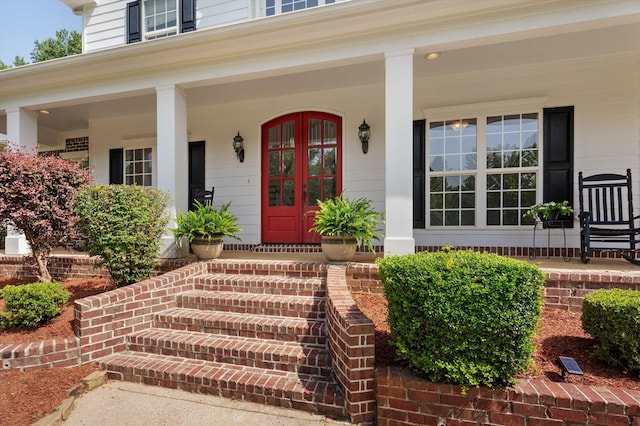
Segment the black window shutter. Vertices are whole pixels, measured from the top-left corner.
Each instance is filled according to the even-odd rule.
[[[142,38],[142,19],[141,0],[138,0],[127,3],[126,10],[126,23],[127,43],[141,42]]]
[[[124,180],[124,171],[123,167],[124,163],[124,150],[121,148],[117,149],[109,149],[109,184],[123,184]]]
[[[181,16],[180,29],[180,33],[195,31],[196,27],[196,0],[180,0],[181,7],[180,16]]]
[[[425,188],[426,173],[425,164],[425,152],[426,146],[425,142],[426,132],[426,120],[415,120],[413,123],[413,228],[425,228]]]
[[[543,180],[543,202],[555,201],[560,202],[567,200],[573,205],[573,180],[574,126],[573,120],[574,114],[574,106],[548,108],[544,109],[543,129],[544,139]],[[564,221],[564,228],[572,228],[574,224],[573,217],[569,216]]]

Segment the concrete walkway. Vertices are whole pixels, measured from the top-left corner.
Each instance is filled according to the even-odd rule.
[[[82,395],[75,400],[75,407],[67,419],[63,424],[69,426],[130,426],[187,425],[191,426],[206,425],[245,426],[306,426],[345,425],[349,423],[333,420],[322,416],[300,411],[199,394],[195,394],[184,391],[119,381],[110,381]]]

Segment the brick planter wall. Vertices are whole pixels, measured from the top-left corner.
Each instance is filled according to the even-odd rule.
[[[375,354],[375,325],[358,308],[352,298],[348,287],[345,281],[345,266],[329,265],[327,275],[327,322],[329,345],[332,355],[332,365],[337,378],[344,388],[347,408],[352,423],[373,422],[375,414],[374,372]]]
[[[75,301],[74,331],[79,338],[82,348],[81,360],[83,364],[112,353],[123,351],[126,347],[125,338],[127,334],[148,328],[152,325],[154,313],[176,306],[175,294],[184,291],[194,289],[192,275],[201,273],[207,270],[207,263],[195,263],[153,278],[125,287]]]
[[[481,425],[566,426],[572,425],[635,426],[640,425],[640,391],[548,382],[539,380],[520,380],[515,387],[503,389],[473,388],[463,394],[458,386],[439,384],[416,378],[403,368],[387,367],[376,370],[378,414],[378,425]]]
[[[103,267],[97,267],[98,259],[92,257],[72,255],[59,255],[57,256],[51,256],[48,267],[53,279],[60,280],[72,278],[87,278],[92,277],[109,278],[111,274]],[[27,257],[23,256],[18,256],[0,255],[0,276],[6,276],[20,278],[35,279],[30,267],[26,265]],[[195,261],[191,259],[160,259],[155,271],[153,275],[158,275],[175,269]]]
[[[47,340],[37,342],[18,344],[0,344],[0,357],[2,361],[1,369],[18,369],[22,370],[37,367],[70,367],[80,365],[80,342],[77,337],[63,339]]]
[[[547,277],[545,283],[543,299],[546,307],[576,312],[580,312],[583,299],[585,295],[595,290],[617,288],[625,289],[640,290],[640,273],[636,272],[584,271],[571,271],[556,269],[543,269]],[[384,294],[384,289],[379,277],[379,270],[376,264],[350,264],[346,270],[347,283],[351,292],[356,294],[363,293],[369,293]]]
[[[598,289],[610,289],[615,288],[636,290],[640,290],[640,274],[636,272],[617,272],[613,273],[609,271],[573,271],[569,272],[561,270],[547,269],[545,272],[547,276],[545,284],[545,291],[544,298],[545,306],[558,309],[580,312],[583,298],[587,294]]]

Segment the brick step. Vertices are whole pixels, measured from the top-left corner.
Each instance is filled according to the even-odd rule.
[[[127,348],[132,351],[151,353],[247,366],[266,369],[288,371],[325,377],[329,377],[331,373],[331,362],[330,355],[324,347],[302,344],[295,342],[288,342],[232,336],[207,334],[203,333],[162,329],[153,328],[137,332],[127,336]]]
[[[249,314],[268,315],[320,319],[325,317],[326,298],[303,296],[293,296],[215,291],[194,290],[183,292],[177,296],[177,305],[184,308]]]
[[[194,277],[194,289],[199,290],[218,291],[263,294],[272,294],[296,296],[303,296],[326,297],[326,279],[319,277],[297,278],[283,276],[261,275],[246,275],[232,274],[214,273]]]
[[[227,259],[219,259],[208,262],[208,268],[211,273],[221,273],[233,275],[250,275],[277,276],[298,278],[317,277],[326,277],[327,265],[323,262],[274,260],[254,259],[249,260]]]
[[[101,367],[106,368],[109,379],[123,380],[213,395],[324,414],[331,417],[344,419],[346,415],[344,395],[335,382],[314,376],[275,370],[268,370],[252,367],[154,354],[126,351],[108,355],[100,360]]]
[[[170,308],[155,315],[155,327],[177,330],[190,331],[265,339],[270,339],[282,341],[295,341],[302,343],[321,345],[326,345],[326,337],[325,324],[323,320],[310,319],[263,315],[251,315],[229,312],[206,311],[182,308]]]

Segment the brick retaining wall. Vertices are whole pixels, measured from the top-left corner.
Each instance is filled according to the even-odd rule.
[[[361,312],[353,300],[345,279],[345,266],[329,265],[327,273],[327,322],[329,345],[332,356],[332,362],[334,373],[344,389],[347,408],[352,423],[369,423],[374,420],[375,412],[375,392],[374,375],[375,353],[375,327],[372,321]]]
[[[515,387],[503,389],[471,388],[464,395],[458,386],[434,383],[414,377],[406,370],[395,366],[376,369],[378,416],[377,422],[378,426],[397,425],[474,425],[554,426],[585,425],[620,426],[640,426],[640,391],[549,382],[540,380],[519,380]]]
[[[105,267],[97,266],[99,261],[97,258],[77,255],[58,255],[50,257],[48,267],[50,273],[53,279],[60,280],[72,278],[87,278],[91,277],[108,278],[111,276]],[[21,256],[0,255],[0,277],[9,277],[35,279],[31,269],[26,263],[27,257]],[[160,259],[156,268],[153,274],[155,276],[175,269],[195,261],[195,259]]]
[[[0,344],[0,357],[2,361],[1,369],[19,369],[21,370],[38,367],[70,367],[80,365],[80,340],[76,337],[60,339],[47,340],[29,343],[15,344]]]

